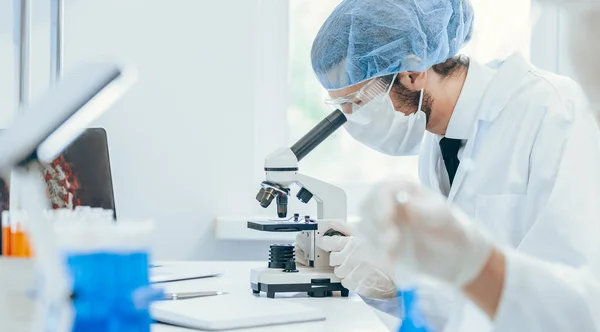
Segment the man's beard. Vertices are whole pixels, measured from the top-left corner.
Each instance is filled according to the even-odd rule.
[[[418,109],[421,91],[412,91],[408,89],[401,84],[395,84],[390,94],[395,101],[394,104],[399,105],[401,109],[409,109],[411,110],[409,114],[416,113]],[[423,99],[421,109],[426,115],[426,124],[428,124],[432,110],[434,99],[427,91],[423,91]]]

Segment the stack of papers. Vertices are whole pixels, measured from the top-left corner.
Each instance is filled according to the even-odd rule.
[[[180,264],[157,264],[150,267],[150,283],[158,283],[191,279],[213,277],[221,274],[221,271],[204,267],[203,264],[184,265]]]
[[[198,298],[189,300],[156,302],[152,305],[151,312],[153,319],[160,322],[188,328],[213,331],[222,330],[247,328],[263,326],[287,324],[324,320],[325,316],[322,312],[314,308],[285,301],[239,295],[226,294],[212,297]]]

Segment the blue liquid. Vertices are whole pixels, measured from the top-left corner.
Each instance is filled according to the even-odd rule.
[[[400,327],[399,332],[434,332],[428,325],[425,318],[420,311],[418,304],[418,298],[416,290],[406,290],[398,293],[399,298],[400,297],[403,304],[403,309],[404,309],[402,317],[403,317],[402,324]]]

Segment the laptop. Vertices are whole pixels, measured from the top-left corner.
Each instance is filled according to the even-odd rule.
[[[78,185],[75,195],[77,201],[77,205],[113,210],[116,218],[116,210],[107,136],[105,129],[101,128],[89,128],[72,144],[63,152],[62,156],[71,169]]]
[[[45,167],[44,175],[54,208],[62,208],[71,204],[75,206],[87,206],[113,210],[116,219],[116,211],[107,137],[106,131],[102,128],[89,128],[62,153],[52,164]],[[0,211],[8,209],[9,203],[9,188],[0,178]],[[55,194],[65,190],[72,193],[72,197]],[[61,181],[61,173],[65,175],[65,181]]]

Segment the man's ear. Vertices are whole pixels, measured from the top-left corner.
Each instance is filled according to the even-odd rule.
[[[427,71],[423,72],[408,72],[400,73],[399,76],[400,82],[408,89],[412,91],[419,91],[425,88],[427,81],[428,77]]]

